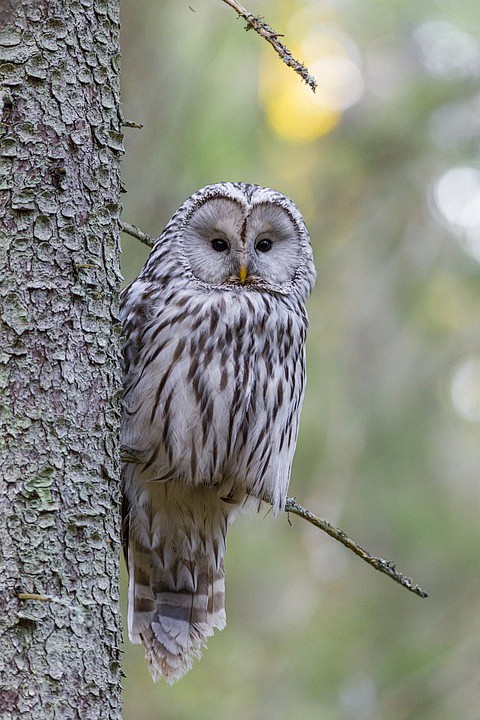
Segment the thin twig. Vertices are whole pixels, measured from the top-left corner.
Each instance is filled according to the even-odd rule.
[[[43,595],[35,593],[30,593],[27,592],[23,593],[18,593],[18,599],[23,601],[28,600],[44,601],[48,601],[52,600],[52,595]]]
[[[371,554],[356,543],[342,530],[331,525],[328,521],[319,518],[296,502],[295,498],[287,498],[285,508],[285,512],[295,514],[326,533],[331,537],[342,544],[375,569],[385,574],[393,580],[418,596],[424,598],[428,597],[428,593],[417,585],[413,584],[412,580],[396,570],[395,565]],[[121,458],[123,462],[130,463],[139,463],[144,462],[133,449],[122,445],[121,452]]]
[[[128,223],[124,221],[120,221],[121,230],[125,233],[139,240],[144,244],[151,248],[154,246],[155,242],[150,235],[145,233],[135,226]]]
[[[246,30],[252,29],[272,45],[275,51],[285,64],[293,69],[296,73],[300,75],[307,85],[315,92],[317,86],[317,82],[309,72],[306,66],[295,58],[285,45],[277,39],[284,36],[276,32],[260,17],[256,17],[248,11],[236,0],[222,0],[228,5],[241,17],[247,22]]]
[[[353,552],[359,557],[380,572],[385,574],[398,583],[410,591],[423,598],[428,597],[428,594],[417,585],[413,584],[412,580],[396,570],[395,564],[384,560],[371,554],[348,537],[344,531],[331,525],[328,521],[319,518],[309,511],[298,504],[294,498],[287,498],[285,508],[285,512],[294,514],[304,519],[316,527],[322,530]]]
[[[140,464],[144,461],[138,454],[135,450],[127,446],[121,446],[121,461],[124,463]]]
[[[123,119],[122,124],[125,127],[139,129],[143,129],[143,124],[125,119]]]

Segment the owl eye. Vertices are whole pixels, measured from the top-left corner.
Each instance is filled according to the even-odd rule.
[[[256,251],[264,253],[270,251],[270,250],[272,246],[272,242],[270,239],[266,238],[262,238],[257,242],[256,247]]]
[[[229,248],[228,242],[222,238],[214,238],[211,242],[212,247],[215,251],[219,252],[223,252],[228,250]]]

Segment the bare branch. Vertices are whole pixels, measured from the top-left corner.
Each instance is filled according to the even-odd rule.
[[[307,85],[315,92],[317,86],[317,82],[309,72],[306,66],[295,58],[285,45],[277,39],[284,36],[276,32],[260,17],[256,17],[248,11],[236,0],[222,0],[228,5],[241,17],[247,22],[246,30],[254,29],[258,34],[271,44],[278,55],[287,66],[292,68],[296,73],[300,75]]]
[[[143,129],[143,124],[125,119],[122,120],[122,125],[125,127],[139,129]]]
[[[309,511],[298,504],[294,498],[287,498],[285,508],[285,512],[294,514],[302,518],[327,534],[342,544],[375,569],[385,574],[393,580],[418,596],[424,598],[428,597],[428,594],[417,585],[413,584],[410,578],[397,571],[394,564],[372,555],[348,537],[344,531],[331,525],[328,521],[319,518]],[[121,451],[121,458],[123,462],[130,463],[141,463],[142,459],[138,455],[134,449],[128,447],[122,446]]]
[[[121,448],[121,461],[124,463],[140,464],[145,461],[139,456],[138,451],[136,451],[132,448],[123,445]]]
[[[127,234],[139,240],[144,244],[151,248],[154,246],[155,242],[150,235],[145,233],[135,226],[128,223],[124,221],[120,221],[120,226],[122,231]]]
[[[397,571],[394,563],[386,561],[371,554],[356,543],[342,530],[331,525],[328,521],[319,518],[309,511],[298,504],[294,498],[287,498],[285,508],[285,512],[294,514],[304,519],[342,544],[363,560],[380,572],[384,573],[396,582],[420,597],[425,598],[429,595],[417,585],[413,584],[410,578]]]

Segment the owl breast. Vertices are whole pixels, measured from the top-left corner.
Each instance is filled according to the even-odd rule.
[[[136,451],[142,459],[142,474],[146,480],[171,481],[195,485],[217,486],[222,496],[238,499],[247,494],[270,501],[278,510],[284,505],[298,429],[298,424],[305,383],[304,346],[307,322],[305,315],[292,299],[273,297],[256,292],[188,289],[169,295],[164,292],[150,298],[149,315],[142,323],[142,332],[129,341],[132,347],[125,349],[128,363],[128,352],[136,354],[125,377],[124,411],[128,420],[124,425],[122,443]]]

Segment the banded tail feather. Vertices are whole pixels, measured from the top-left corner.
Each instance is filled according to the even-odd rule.
[[[219,497],[217,488],[192,488],[170,483],[143,482],[140,496],[126,504],[124,539],[129,577],[128,606],[128,631],[130,642],[143,643],[150,674],[155,681],[162,677],[170,684],[179,679],[191,669],[194,659],[199,658],[209,636],[213,635],[214,629],[222,630],[226,626],[224,557],[227,529],[238,512],[238,508],[227,504]],[[139,489],[138,466],[130,466],[129,473],[134,482],[127,484],[127,498],[129,488]],[[177,522],[181,510],[182,523]]]

